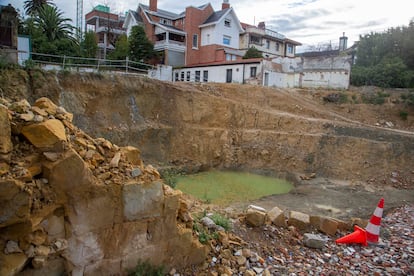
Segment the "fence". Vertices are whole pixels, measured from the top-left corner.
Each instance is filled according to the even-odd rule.
[[[67,56],[62,56],[37,53],[31,52],[31,61],[35,64],[39,65],[46,70],[61,70],[66,69],[87,72],[98,72],[107,71],[132,74],[148,74],[148,71],[154,69],[155,66],[139,62],[130,61],[128,57],[124,60],[112,60],[91,58],[87,58]]]

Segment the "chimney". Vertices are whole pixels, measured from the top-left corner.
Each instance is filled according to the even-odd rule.
[[[222,6],[222,10],[227,9],[231,8],[230,7],[229,0],[223,0]]]
[[[150,0],[149,3],[149,10],[152,11],[156,12],[157,10],[157,0]]]
[[[260,29],[265,30],[266,29],[264,20],[263,22],[259,22],[258,27]]]
[[[343,51],[347,49],[347,43],[348,37],[345,36],[345,32],[343,32],[343,36],[339,38],[339,51]]]

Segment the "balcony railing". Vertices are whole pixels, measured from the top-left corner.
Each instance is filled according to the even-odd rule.
[[[173,40],[169,39],[171,40],[164,40],[156,41],[154,45],[154,49],[156,50],[169,49],[173,48],[177,50],[185,50],[185,46],[186,46],[185,42],[177,41]]]
[[[274,31],[267,29],[266,28],[265,33],[266,35],[280,39],[284,39],[287,37],[283,35],[275,31]]]

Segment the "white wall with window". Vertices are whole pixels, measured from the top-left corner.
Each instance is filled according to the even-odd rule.
[[[213,82],[224,83],[228,82],[235,83],[246,83],[261,84],[261,63],[257,62],[258,63],[234,64],[214,66],[208,66],[187,68],[175,69],[173,75],[175,76],[174,81],[206,82]],[[180,74],[182,76],[186,75],[186,78],[179,78]],[[252,78],[252,71],[255,74]],[[229,82],[229,80],[229,73],[231,78]]]
[[[239,22],[233,10],[231,10],[226,16],[222,17],[220,21],[213,25],[203,26],[201,28],[201,46],[209,45],[214,44],[222,45],[228,47],[238,49],[239,47],[239,41],[240,31],[238,22]]]

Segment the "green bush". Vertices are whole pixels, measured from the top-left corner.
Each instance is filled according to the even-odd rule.
[[[215,224],[222,227],[227,231],[230,229],[230,223],[229,219],[217,213],[215,213],[210,217],[214,222]]]
[[[385,103],[385,99],[390,96],[388,93],[378,92],[375,94],[362,95],[362,99],[363,103],[370,104],[381,105]]]
[[[402,120],[407,120],[408,116],[408,112],[406,111],[400,111],[399,115]]]
[[[151,264],[147,261],[143,261],[139,260],[137,265],[134,271],[130,273],[129,272],[129,276],[161,276],[165,275],[164,270],[165,270],[164,266],[155,266]]]

